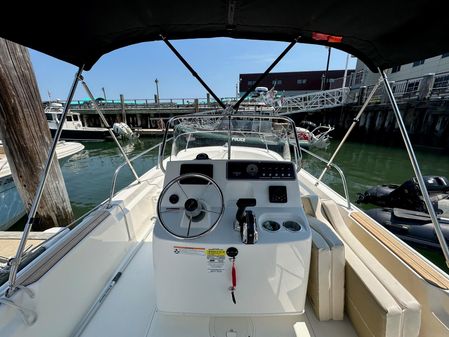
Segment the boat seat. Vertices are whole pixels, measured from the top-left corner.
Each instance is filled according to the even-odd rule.
[[[344,282],[345,254],[343,243],[335,232],[327,225],[313,217],[308,216],[308,222],[312,229],[312,247],[308,288],[307,293],[313,309],[317,318],[321,321],[332,320],[342,320],[344,316]]]
[[[421,316],[421,308],[419,303],[410,293],[364,246],[351,232],[344,221],[336,203],[331,200],[321,200],[321,206],[325,216],[346,244],[346,310],[360,336],[378,336],[411,337],[419,335]]]

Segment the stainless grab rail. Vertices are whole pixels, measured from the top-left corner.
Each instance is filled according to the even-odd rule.
[[[345,196],[347,203],[347,208],[351,210],[351,204],[348,191],[347,182],[343,172],[338,166],[319,156],[315,154],[310,151],[303,148],[301,148],[301,150],[319,160],[325,163],[329,167],[333,167],[339,174],[341,178],[343,186]],[[320,182],[320,181],[316,181],[315,186],[317,186]]]
[[[294,121],[288,117],[276,115],[263,116],[257,115],[244,115],[236,114],[232,115],[222,114],[215,115],[201,115],[181,116],[177,116],[170,118],[166,125],[165,131],[162,142],[162,146],[160,150],[159,163],[163,172],[166,172],[162,164],[163,156],[165,152],[168,134],[170,126],[174,125],[175,121],[179,120],[197,118],[195,117],[205,118],[209,117],[211,119],[216,118],[225,119],[223,118],[236,119],[240,119],[267,120],[282,120],[286,122],[290,125],[293,135],[294,144],[292,144],[295,148],[298,154],[295,153],[295,157],[301,158],[300,151],[301,151]],[[232,125],[228,130],[212,130],[198,131],[201,132],[227,132],[230,139],[233,131],[241,132],[241,130],[232,130]],[[184,132],[183,135],[190,133],[188,132]],[[258,132],[250,131],[256,133]]]
[[[116,183],[118,175],[123,167],[129,164],[128,163],[127,161],[126,161],[119,165],[115,171],[112,182],[110,196],[107,205],[108,209],[111,206],[112,200],[115,194]],[[129,162],[132,162],[137,159],[150,152],[156,148],[158,148],[157,168],[158,166],[159,168],[160,156],[160,149],[162,145],[162,143],[158,143],[158,144],[152,147],[133,157],[129,159]],[[167,140],[168,141],[171,139]]]

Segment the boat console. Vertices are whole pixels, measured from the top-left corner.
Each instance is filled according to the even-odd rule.
[[[311,243],[311,231],[300,203],[299,187],[293,163],[286,161],[226,160],[208,160],[206,156],[198,156],[196,160],[170,161],[167,165],[164,188],[158,201],[158,220],[154,230],[153,252],[157,302],[158,310],[162,312],[215,315],[258,315],[297,314],[303,312],[308,279]]]

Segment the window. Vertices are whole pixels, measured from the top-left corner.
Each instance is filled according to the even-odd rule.
[[[418,81],[412,81],[407,83],[406,91],[404,92],[409,93],[417,92],[420,84],[420,80],[416,80]]]
[[[445,75],[441,76],[437,76],[435,79],[434,86],[434,88],[444,88],[449,87],[449,75]]]
[[[424,61],[426,60],[418,60],[420,61],[413,62],[413,67],[414,67],[424,64]]]
[[[399,72],[401,68],[400,64],[399,66],[396,66],[391,69],[391,73]]]
[[[49,121],[53,120],[53,115],[51,114],[46,114],[46,119]]]
[[[307,79],[297,79],[297,81],[296,81],[298,85],[302,85],[307,83]]]
[[[73,115],[73,120],[75,121],[79,121],[78,115]]]
[[[251,81],[253,80],[249,81],[248,82],[248,86],[251,86],[255,84],[257,82],[255,81]]]
[[[364,71],[362,70],[363,71],[359,71],[355,74],[354,85],[361,84],[363,82],[364,76]]]
[[[66,119],[68,121],[72,121],[72,116],[67,116]]]
[[[274,80],[273,79],[272,84],[275,85],[277,84],[278,85],[282,84],[282,80]]]
[[[441,57],[442,58],[444,58],[449,57],[449,52],[445,53],[443,53]]]

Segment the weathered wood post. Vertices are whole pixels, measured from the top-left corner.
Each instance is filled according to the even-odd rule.
[[[37,84],[32,67],[28,51],[25,47],[0,38],[0,132],[3,138],[5,151],[16,186],[27,210],[29,212],[39,182],[41,171],[45,164],[50,146],[51,136],[45,116]],[[67,225],[73,220],[73,214],[60,167],[56,158],[52,164],[38,211],[38,216],[41,220],[40,224],[35,224],[33,230],[43,230],[51,227]]]
[[[122,94],[120,94],[121,114],[122,112],[122,122],[127,123],[126,117],[125,104],[124,95]]]
[[[196,113],[199,112],[199,100],[200,99],[196,98],[194,100],[194,108]]]

